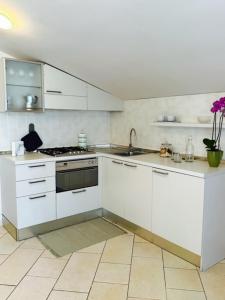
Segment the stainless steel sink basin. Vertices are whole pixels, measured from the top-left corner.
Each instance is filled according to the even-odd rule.
[[[141,151],[125,151],[127,152],[124,152],[114,153],[119,156],[132,156],[145,154],[147,152]]]

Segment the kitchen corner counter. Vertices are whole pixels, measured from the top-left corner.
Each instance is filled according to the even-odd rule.
[[[164,158],[160,157],[158,153],[157,154],[153,153],[140,155],[136,156],[124,157],[110,153],[106,151],[98,149],[96,153],[92,153],[83,155],[70,156],[56,157],[52,157],[38,152],[28,153],[22,156],[17,156],[15,157],[8,154],[6,155],[1,155],[0,159],[8,159],[17,165],[31,163],[45,162],[52,161],[63,161],[68,160],[89,158],[98,157],[106,157],[117,160],[126,161],[131,163],[143,165],[155,168],[162,169],[170,171],[189,175],[202,178],[206,178],[210,176],[216,176],[225,173],[225,162],[222,162],[220,166],[216,168],[209,167],[207,161],[196,160],[193,162],[187,162],[183,161],[180,163],[176,163],[170,158]]]
[[[211,176],[216,176],[225,173],[225,162],[222,162],[218,168],[213,168],[209,166],[207,161],[197,160],[193,162],[185,162],[184,160],[180,163],[176,163],[170,158],[163,158],[158,155],[154,153],[135,156],[127,157],[122,157],[117,155],[102,153],[102,156],[108,157],[129,162],[138,164],[148,166],[155,168],[162,169],[175,172],[189,175],[197,177],[205,178]]]

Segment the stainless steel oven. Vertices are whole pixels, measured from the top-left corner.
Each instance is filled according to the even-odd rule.
[[[73,160],[56,162],[56,191],[57,193],[80,189],[98,185],[98,158],[92,158],[88,159]]]

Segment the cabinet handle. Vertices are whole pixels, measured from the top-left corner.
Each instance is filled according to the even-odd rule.
[[[34,165],[28,167],[30,168],[34,168],[47,166],[45,164],[41,164],[39,165]]]
[[[39,180],[37,181],[30,181],[29,184],[33,184],[38,183],[46,182],[46,180]]]
[[[41,198],[45,198],[47,196],[45,195],[40,195],[42,196],[29,197],[30,200]]]
[[[128,167],[137,168],[137,165],[133,165],[127,164],[125,163],[124,165]]]
[[[119,161],[112,160],[113,163],[121,165],[123,164],[123,162],[119,162]]]
[[[62,92],[63,91],[51,90],[46,90],[46,92],[53,93],[61,94]]]
[[[86,189],[82,189],[84,190],[76,191],[72,191],[73,194],[81,193],[86,192]]]
[[[158,174],[165,175],[169,175],[169,173],[168,172],[164,172],[155,170],[153,170],[153,172]]]

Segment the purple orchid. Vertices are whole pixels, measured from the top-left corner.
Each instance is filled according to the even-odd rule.
[[[215,101],[214,101],[212,106],[210,110],[214,115],[213,125],[212,134],[211,140],[207,139],[204,139],[203,141],[205,145],[206,145],[208,150],[220,150],[220,142],[223,125],[223,121],[225,114],[225,97],[222,97]],[[217,113],[219,113],[219,119],[217,123],[217,120]],[[217,127],[218,125],[218,129]]]

